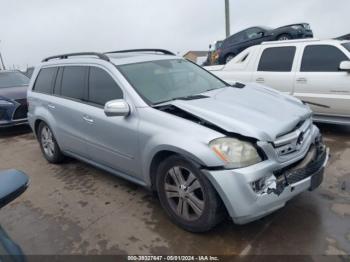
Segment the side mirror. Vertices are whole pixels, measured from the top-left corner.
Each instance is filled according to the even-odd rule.
[[[350,61],[343,61],[342,63],[341,61],[339,68],[341,71],[345,71],[349,73],[350,73]]]
[[[4,171],[0,171],[0,208],[4,207],[6,205],[15,199],[23,193],[27,188],[29,183],[29,179],[28,176],[21,172],[16,170],[8,170]]]
[[[129,115],[130,111],[130,108],[127,102],[123,99],[119,99],[117,100],[112,100],[106,103],[104,109],[105,114],[109,117],[116,116],[125,116]]]

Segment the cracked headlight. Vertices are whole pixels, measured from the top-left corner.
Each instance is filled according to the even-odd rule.
[[[219,138],[214,140],[209,143],[210,148],[214,151],[216,155],[226,163],[224,167],[230,169],[237,168],[241,168],[245,167],[261,162],[262,160],[258,153],[256,149],[251,143],[245,141],[237,140],[239,139],[224,137],[226,138]]]

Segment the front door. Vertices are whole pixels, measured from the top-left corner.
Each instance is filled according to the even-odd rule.
[[[135,176],[140,173],[140,167],[137,163],[141,162],[137,160],[138,144],[138,135],[137,131],[138,125],[138,119],[134,108],[129,116],[107,117],[104,112],[104,106],[106,102],[116,99],[123,99],[124,95],[121,89],[110,74],[105,69],[98,67],[90,67],[88,84],[89,88],[88,97],[88,102],[84,106],[84,112],[82,116],[85,121],[85,126],[88,151],[91,159],[98,163],[111,168],[122,173]]]
[[[292,94],[293,90],[294,81],[295,73],[294,69],[295,67],[294,63],[296,51],[296,46],[284,46],[282,47],[267,47],[262,50],[261,56],[256,70],[253,74],[253,78],[252,81],[271,87],[277,90],[287,94]]]

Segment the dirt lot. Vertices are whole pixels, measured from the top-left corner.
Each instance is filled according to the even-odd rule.
[[[71,160],[60,166],[48,164],[42,156],[38,144],[28,129],[24,128],[0,131],[0,169],[16,168],[25,171],[31,178],[30,187],[21,197],[0,211],[0,223],[7,231],[22,247],[26,254],[214,254],[350,254],[350,128],[322,125],[320,127],[325,136],[326,143],[331,149],[332,157],[326,171],[325,181],[317,191],[304,193],[291,201],[286,207],[273,214],[258,221],[244,226],[236,226],[228,220],[214,230],[205,234],[193,234],[185,232],[171,223],[162,210],[158,201],[144,189],[80,162]]]

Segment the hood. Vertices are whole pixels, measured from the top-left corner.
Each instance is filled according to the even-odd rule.
[[[12,100],[23,99],[24,99],[28,96],[27,95],[28,86],[21,86],[17,87],[12,87],[4,88],[0,88],[0,97],[1,97]]]
[[[302,121],[312,116],[310,108],[297,99],[258,84],[250,84],[242,88],[229,87],[205,93],[206,98],[191,100],[176,100],[169,103],[197,117],[213,124],[228,132],[239,134],[243,136],[254,138],[261,141],[273,141],[280,136],[290,132]]]

